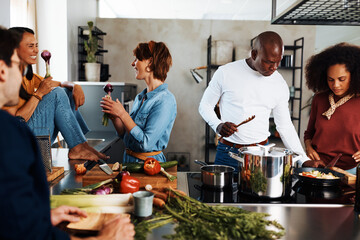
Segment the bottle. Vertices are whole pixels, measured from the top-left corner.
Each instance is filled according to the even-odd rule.
[[[355,200],[354,209],[356,212],[360,212],[360,164],[358,164],[356,168],[356,187]]]

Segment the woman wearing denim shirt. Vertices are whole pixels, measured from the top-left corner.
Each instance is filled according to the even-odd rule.
[[[171,132],[177,113],[175,96],[168,90],[168,85],[164,83],[170,67],[172,63],[172,59],[169,50],[163,42],[157,42],[151,41],[148,43],[139,43],[137,47],[133,50],[134,56],[136,57],[132,64],[135,70],[137,80],[144,80],[147,86],[143,91],[136,96],[130,116],[126,111],[118,99],[115,101],[110,98],[102,98],[101,105],[103,112],[108,113],[113,123],[118,134],[123,137],[126,148],[124,156],[124,162],[136,162],[151,157],[156,159],[161,162],[167,161],[162,151],[167,147]]]

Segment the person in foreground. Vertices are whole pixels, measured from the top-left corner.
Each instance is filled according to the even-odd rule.
[[[228,165],[237,168],[238,162],[230,157],[227,153],[231,152],[238,153],[240,147],[259,144],[267,144],[270,135],[269,128],[269,120],[271,112],[273,113],[276,128],[280,135],[285,147],[302,156],[299,162],[301,163],[307,158],[293,125],[291,119],[288,107],[289,95],[289,89],[286,82],[277,70],[282,58],[284,49],[283,42],[280,36],[276,32],[267,31],[258,35],[254,41],[253,47],[249,58],[232,62],[218,68],[204,93],[199,106],[199,112],[203,118],[215,132],[223,137],[218,143],[215,164]],[[253,120],[237,128],[236,125],[254,115],[256,116]],[[221,119],[218,118],[214,110],[215,105],[219,102]]]
[[[22,37],[18,50],[19,57],[28,65],[28,72],[23,78],[20,94],[20,99],[18,105],[8,108],[3,108],[10,113],[23,119],[28,125],[35,135],[44,135],[44,128],[48,129],[51,139],[52,144],[60,131],[70,149],[68,155],[69,159],[97,160],[100,158],[107,159],[107,156],[97,151],[88,144],[85,135],[89,130],[79,111],[77,111],[78,107],[84,104],[85,98],[84,94],[80,86],[69,82],[61,82],[53,81],[51,76],[45,79],[38,75],[32,73],[32,64],[36,64],[38,52],[38,44],[33,31],[31,29],[22,27],[14,27],[9,30],[19,33]]]
[[[315,92],[311,107],[311,111],[307,129],[304,134],[304,138],[307,154],[311,160],[304,162],[303,166],[312,167],[324,166],[340,153],[342,154],[336,165],[336,166],[346,170],[353,168],[360,162],[360,126],[359,122],[360,116],[360,97],[360,47],[345,43],[341,43],[330,47],[319,53],[311,57],[308,61],[305,69],[306,75],[306,82],[309,89]]]
[[[79,221],[80,217],[87,217],[86,213],[78,208],[67,206],[61,206],[50,211],[49,192],[47,180],[39,149],[35,138],[28,126],[4,110],[0,110],[0,161],[1,165],[0,172],[0,196],[1,200],[0,209],[0,239],[47,239],[70,239],[69,235],[56,227],[55,226],[64,221],[75,222]],[[18,56],[16,49],[17,48],[21,37],[10,31],[0,27],[0,108],[4,106],[12,106],[18,104],[19,98],[19,92],[22,80],[21,69],[24,69],[23,64]],[[123,218],[120,215],[107,223],[95,239],[132,239],[134,235],[134,228],[129,218]],[[72,236],[71,239],[79,239]]]
[[[104,97],[101,102],[101,106],[104,112],[110,115],[112,121],[118,134],[123,137],[124,142],[127,148],[124,155],[124,162],[135,162],[141,160],[146,160],[147,157],[151,157],[161,162],[166,161],[165,156],[161,151],[167,147],[171,132],[177,113],[175,96],[168,90],[168,86],[165,82],[172,60],[169,50],[163,42],[157,42],[151,41],[148,43],[139,43],[133,52],[136,57],[132,64],[135,70],[137,80],[144,80],[147,86],[143,91],[136,96],[130,116],[126,111],[118,99],[115,101],[110,98]]]

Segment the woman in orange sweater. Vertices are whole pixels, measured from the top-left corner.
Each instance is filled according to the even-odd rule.
[[[85,97],[81,87],[71,82],[63,82],[53,81],[52,77],[44,78],[32,72],[31,64],[37,64],[38,44],[32,29],[21,27],[15,27],[8,30],[21,34],[21,41],[17,51],[21,60],[29,66],[28,71],[22,82],[20,93],[19,105],[8,108],[3,108],[11,114],[23,119],[27,124],[35,135],[44,135],[44,129],[49,130],[45,133],[50,134],[52,144],[60,131],[70,149],[68,155],[69,159],[97,160],[100,158],[107,159],[107,156],[97,151],[88,144],[85,135],[89,130],[79,111],[77,111],[79,106],[84,105]]]

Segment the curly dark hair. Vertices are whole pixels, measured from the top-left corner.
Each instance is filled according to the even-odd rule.
[[[137,59],[141,61],[143,60],[147,60],[151,58],[152,58],[152,63],[150,66],[151,71],[153,71],[154,77],[164,82],[167,76],[167,74],[172,64],[172,58],[170,53],[166,45],[162,42],[157,42],[151,41],[148,43],[139,43],[137,46],[133,51],[133,52]]]
[[[306,83],[309,89],[314,91],[316,93],[321,92],[330,91],[327,81],[327,71],[329,67],[338,64],[344,64],[346,68],[350,73],[351,78],[350,85],[348,93],[353,94],[360,94],[360,47],[355,45],[348,44],[343,42],[332,46],[327,48],[321,52],[317,54],[312,56],[307,62],[305,70]]]

